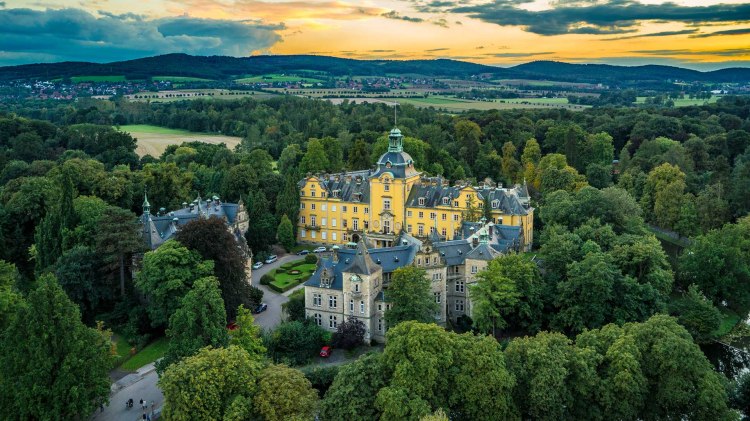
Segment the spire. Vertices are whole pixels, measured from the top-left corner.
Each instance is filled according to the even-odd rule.
[[[343,272],[368,275],[373,273],[379,269],[379,268],[372,259],[363,239],[360,239],[356,249],[356,254],[353,259],[352,264]]]
[[[148,201],[146,190],[144,188],[144,201],[142,205],[143,210],[144,214],[146,214],[150,213],[150,204]]]

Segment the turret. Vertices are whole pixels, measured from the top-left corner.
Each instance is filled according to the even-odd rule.
[[[389,145],[388,152],[396,152],[398,153],[403,152],[403,137],[400,130],[397,127],[391,130],[389,137]]]

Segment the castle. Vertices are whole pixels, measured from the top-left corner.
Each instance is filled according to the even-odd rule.
[[[432,292],[440,309],[435,315],[436,323],[445,324],[448,320],[455,322],[463,315],[472,315],[468,289],[488,262],[504,252],[529,250],[533,241],[533,211],[525,184],[506,189],[488,181],[476,187],[460,181],[451,186],[441,177],[425,177],[415,168],[413,160],[403,149],[403,136],[396,127],[390,132],[388,151],[381,156],[374,170],[357,171],[331,175],[311,175],[299,182],[300,196],[300,212],[298,224],[298,242],[333,245],[332,257],[320,260],[318,269],[305,284],[306,315],[324,327],[335,331],[339,323],[353,316],[366,325],[366,340],[384,341],[385,327],[384,314],[390,305],[387,298],[387,287],[392,272],[401,266],[414,265],[424,268],[432,282]]]

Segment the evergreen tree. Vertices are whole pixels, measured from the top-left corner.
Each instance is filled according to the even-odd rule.
[[[276,217],[280,220],[283,215],[286,215],[292,223],[293,235],[296,236],[297,229],[296,224],[299,218],[300,201],[299,198],[299,189],[297,186],[297,182],[298,178],[295,172],[286,176],[283,188],[277,197],[276,206]]]
[[[103,269],[112,274],[117,269],[121,297],[125,297],[126,269],[131,256],[144,248],[143,240],[140,234],[140,227],[134,214],[129,211],[116,207],[108,207],[103,213],[98,225],[98,229],[95,234],[96,250],[102,258],[105,264]]]
[[[354,144],[352,148],[349,152],[349,158],[348,162],[350,170],[361,170],[370,168],[372,163],[368,144],[363,139],[358,139]]]
[[[263,191],[258,191],[248,199],[249,207],[248,211],[250,223],[248,230],[245,235],[248,245],[254,254],[266,251],[270,245],[274,243],[275,233],[276,235],[277,224],[273,215],[269,210],[269,204]]]
[[[51,268],[63,253],[63,239],[67,232],[72,231],[74,227],[76,216],[73,204],[74,189],[71,178],[67,172],[63,172],[62,187],[59,200],[57,204],[48,209],[46,215],[38,227],[35,234],[36,252],[36,272],[39,274]]]
[[[111,345],[108,337],[103,332],[87,327],[81,322],[79,309],[68,298],[52,275],[44,275],[38,281],[38,287],[28,295],[26,302],[18,308],[17,315],[0,339],[0,418],[7,420],[53,420],[74,419],[91,414],[98,405],[108,400],[110,389]]]
[[[279,224],[277,231],[277,238],[279,242],[285,249],[288,253],[295,244],[295,239],[291,222],[287,216],[288,215],[283,215]]]

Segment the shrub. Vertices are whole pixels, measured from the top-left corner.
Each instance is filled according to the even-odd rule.
[[[274,280],[274,278],[270,273],[266,273],[261,277],[260,282],[261,285],[267,285],[271,284]]]
[[[305,257],[304,262],[307,263],[317,263],[318,259],[318,257],[314,254],[307,254]]]
[[[276,269],[276,273],[278,274],[281,273],[285,273],[288,271],[285,269],[286,268],[280,267]]]
[[[287,362],[292,365],[303,365],[319,353],[321,347],[326,344],[327,332],[312,321],[299,322],[298,320],[291,322],[283,322],[272,332],[264,337],[266,347],[271,358],[276,362]]]
[[[348,320],[338,325],[337,332],[333,335],[332,344],[335,348],[340,348],[350,350],[362,344],[366,329],[364,323],[355,318],[351,317]]]

